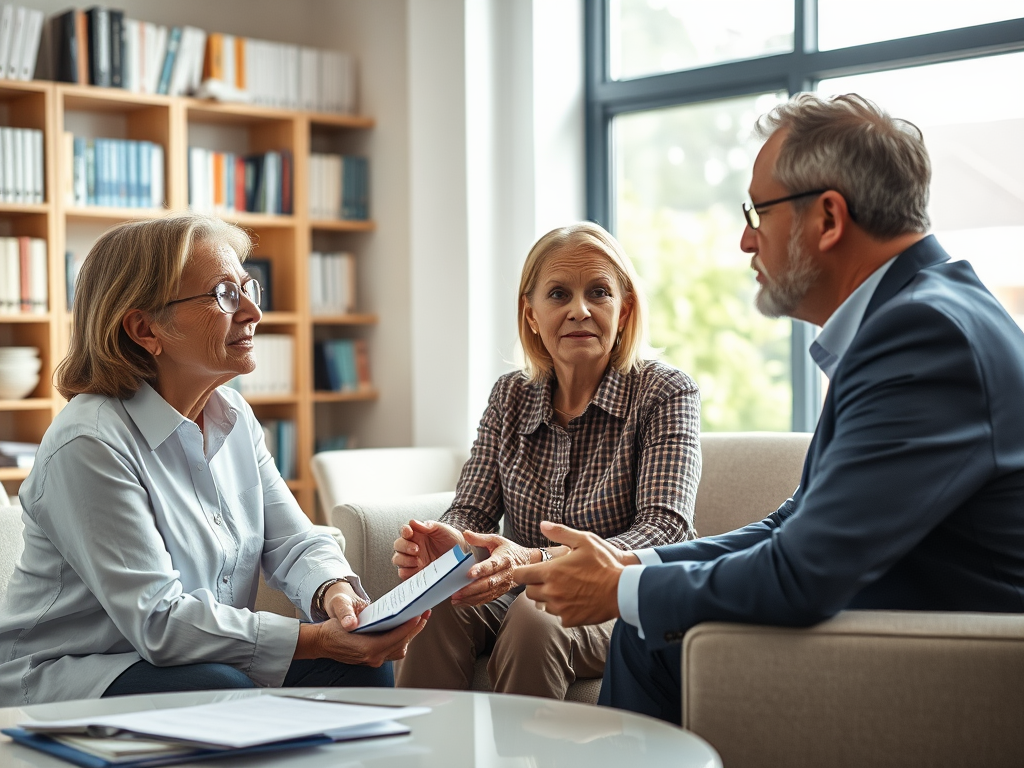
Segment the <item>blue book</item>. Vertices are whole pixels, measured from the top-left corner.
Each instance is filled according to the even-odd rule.
[[[130,143],[125,140],[115,140],[114,145],[116,147],[114,180],[116,180],[115,193],[115,205],[119,207],[129,207],[129,171]]]
[[[152,191],[152,153],[153,143],[146,141],[138,142],[138,207],[150,207],[153,196]]]
[[[86,192],[86,205],[93,206],[99,205],[98,199],[97,182],[95,140],[87,140],[85,148],[86,183],[87,187]]]
[[[214,758],[245,756],[279,751],[321,746],[337,742],[406,735],[412,732],[409,727],[396,721],[383,721],[374,723],[329,731],[323,734],[237,749],[211,749],[201,748],[171,755],[154,756],[132,760],[109,760],[60,742],[46,736],[30,732],[20,728],[5,728],[0,731],[19,744],[86,768],[155,768],[159,766],[198,761]]]
[[[341,391],[343,382],[338,350],[335,341],[331,340],[323,342],[324,358],[326,372],[330,390],[335,391]]]
[[[167,50],[163,63],[156,93],[166,95],[168,93],[175,60],[179,50],[182,33],[182,28],[178,26],[174,26],[168,31]]]
[[[139,177],[140,169],[139,156],[142,142],[136,141],[126,141],[126,181],[126,202],[129,207],[135,208],[140,207],[140,181]]]
[[[342,372],[343,376],[342,385],[344,390],[349,391],[355,391],[359,389],[359,385],[356,362],[354,341],[346,339],[339,342],[340,346],[339,352],[342,364]]]

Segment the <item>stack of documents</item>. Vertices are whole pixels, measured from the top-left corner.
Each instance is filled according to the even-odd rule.
[[[258,696],[187,707],[151,710],[60,721],[35,721],[1,731],[17,742],[88,768],[147,768],[220,756],[249,754],[327,744],[334,742],[409,734],[410,728],[394,719],[428,713],[425,707],[385,707],[277,696]]]

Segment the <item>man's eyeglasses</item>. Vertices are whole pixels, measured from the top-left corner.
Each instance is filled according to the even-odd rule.
[[[234,314],[238,309],[243,293],[255,306],[260,307],[262,296],[262,287],[256,279],[249,279],[241,288],[237,283],[229,281],[221,282],[210,292],[168,302],[166,306],[201,298],[210,297],[215,298],[220,309],[227,314]]]
[[[748,226],[753,230],[757,230],[760,223],[760,219],[759,210],[778,204],[809,196],[818,195],[830,190],[826,189],[818,189],[795,194],[761,203],[753,204],[743,203],[742,208]]]

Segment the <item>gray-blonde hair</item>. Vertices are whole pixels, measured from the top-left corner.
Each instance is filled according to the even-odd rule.
[[[92,393],[122,399],[131,398],[144,381],[154,382],[157,370],[152,355],[131,339],[121,323],[129,310],[138,309],[160,318],[179,290],[182,274],[196,246],[206,243],[227,244],[243,262],[251,251],[251,239],[242,229],[212,217],[189,213],[151,220],[122,223],[108,230],[95,242],[83,264],[76,284],[70,351],[56,370],[56,387],[68,401],[77,394]]]
[[[523,267],[519,291],[518,309],[519,317],[519,336],[524,354],[524,371],[531,382],[539,382],[548,377],[553,369],[553,361],[538,334],[533,334],[526,317],[526,307],[537,285],[540,273],[547,262],[555,255],[572,255],[586,252],[600,254],[607,259],[613,270],[623,296],[623,304],[632,307],[611,357],[610,366],[623,374],[640,367],[644,355],[649,354],[646,298],[639,284],[639,279],[632,263],[617,240],[597,223],[584,221],[555,229],[542,236],[530,250]]]
[[[774,178],[792,193],[817,189],[834,189],[844,196],[854,222],[872,237],[886,239],[913,232],[926,232],[930,225],[927,209],[931,171],[930,159],[919,128],[908,121],[892,117],[869,100],[857,94],[840,95],[828,98],[809,93],[799,93],[760,118],[757,124],[757,134],[764,140],[780,129],[788,131],[777,158]],[[793,203],[799,209],[811,204],[811,200],[798,200]]]

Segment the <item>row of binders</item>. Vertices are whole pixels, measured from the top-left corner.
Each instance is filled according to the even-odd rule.
[[[193,93],[201,84],[207,34],[203,29],[187,26],[163,26],[127,19],[122,10],[94,6],[86,10],[72,8],[46,20],[36,77],[56,81],[127,89],[133,92],[178,95]]]
[[[214,33],[208,38],[204,76],[246,94],[249,101],[258,105],[332,113],[354,113],[356,108],[355,65],[352,57],[345,53]]]
[[[314,343],[314,384],[316,389],[323,391],[349,392],[367,388],[372,385],[369,362],[368,347],[366,339],[332,339]]]
[[[126,89],[140,94],[195,95],[204,83],[213,82],[222,86],[209,92],[234,101],[249,101],[262,105],[323,112],[352,113],[356,109],[355,66],[352,57],[343,53],[217,33],[190,26],[167,26],[126,18],[123,11],[102,6],[66,10],[43,21],[43,13],[7,5],[0,20],[10,17],[12,28],[23,19],[25,43],[9,56],[19,79],[35,78]],[[0,55],[3,39],[0,26]]]
[[[0,203],[43,203],[45,196],[43,135],[41,130],[3,126],[0,130]]]
[[[0,79],[19,80],[27,81],[33,79],[36,70],[37,60],[44,20],[43,11],[8,3],[0,4]]]
[[[349,314],[356,312],[356,288],[355,257],[350,253],[331,253],[311,252],[309,265],[310,311],[315,316]]]
[[[133,208],[160,208],[164,201],[164,151],[162,146],[153,142],[118,139],[89,139],[64,133],[65,151],[73,158],[70,185],[65,180],[65,196],[70,204],[78,206],[107,206]]]
[[[366,157],[311,153],[309,167],[309,197],[311,218],[327,220],[365,220],[369,219],[368,162]]]
[[[45,314],[48,309],[49,292],[48,288],[47,245],[44,239],[25,237],[0,237],[0,313],[15,314]]]
[[[188,159],[189,187],[189,205],[193,210],[207,212],[249,212],[275,214],[291,214],[293,210],[293,160],[291,152],[286,150],[255,155],[244,155],[214,151],[199,147],[190,147]]]
[[[294,338],[287,334],[260,333],[253,337],[253,352],[256,362],[254,371],[240,376],[233,380],[243,395],[273,395],[292,394],[294,390],[293,371],[294,349]]]

